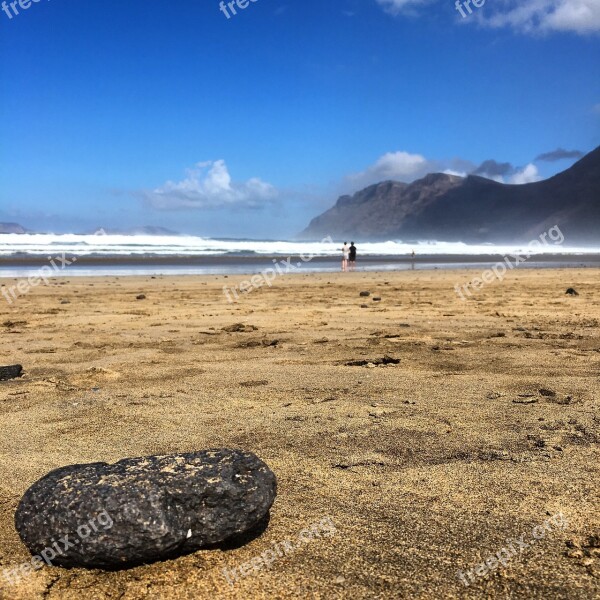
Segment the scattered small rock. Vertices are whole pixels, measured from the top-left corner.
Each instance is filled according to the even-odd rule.
[[[361,456],[351,456],[333,464],[331,467],[346,470],[357,466],[365,467],[376,466],[381,467],[386,466],[385,462],[377,455],[373,453],[369,453]]]
[[[369,292],[371,291],[361,291],[359,295],[361,297],[369,297],[371,293]]]
[[[13,328],[27,325],[27,321],[19,321],[5,320],[2,324],[5,328],[11,329]]]
[[[337,397],[335,396],[329,396],[325,398],[320,400],[314,400],[310,403],[313,404],[319,404],[324,403],[333,402],[337,400]]]
[[[22,365],[13,365],[11,366],[0,366],[0,381],[4,381],[21,377],[23,369]]]
[[[375,302],[379,302],[381,301],[381,297],[374,297],[371,299]]]
[[[565,294],[568,295],[578,296],[579,294],[574,288],[570,287],[566,290]]]
[[[587,537],[587,539],[585,543],[585,547],[589,549],[589,548],[600,549],[600,535],[592,535]]]
[[[70,300],[66,299],[64,299],[60,301],[60,304],[63,305],[69,304],[71,303]]]
[[[570,405],[573,401],[573,397],[569,395],[565,395],[567,396],[556,398],[553,402],[560,405]]]
[[[524,397],[519,397],[513,400],[513,403],[522,404],[531,404],[539,402],[538,398],[531,396],[526,396]]]
[[[396,359],[387,355],[382,358],[367,360],[358,360],[350,361],[345,363],[346,366],[366,366],[373,365],[371,366],[386,365],[395,365],[400,363],[400,359]]]
[[[361,308],[365,309],[369,307],[368,306],[367,304],[363,304],[362,303]]]
[[[242,382],[241,381],[240,386],[245,387],[257,387],[261,386],[268,385],[269,382],[266,380],[259,380],[257,381],[248,381]]]
[[[144,294],[140,294],[136,296],[136,300],[142,300],[146,299],[146,296]]]
[[[255,331],[259,328],[253,325],[249,325],[242,323],[237,323],[232,325],[222,328],[222,331],[233,333],[236,332],[245,332],[243,333]]]
[[[22,540],[32,554],[38,555],[50,547],[57,535],[68,535],[71,545],[51,560],[56,565],[67,567],[110,568],[144,564],[194,552],[207,545],[220,543],[245,533],[263,523],[276,495],[276,478],[267,465],[251,453],[237,450],[220,449],[190,453],[125,459],[114,464],[98,463],[68,466],[54,470],[31,486],[20,501],[15,517],[16,528]],[[95,518],[93,531],[90,520]]]
[[[391,414],[390,412],[383,409],[378,409],[374,410],[368,412],[369,416],[376,418],[381,418]]]
[[[279,344],[279,340],[275,339],[273,340],[263,339],[261,340],[250,340],[241,342],[235,347],[242,348],[267,347],[274,347]]]
[[[542,388],[540,389],[539,390],[539,394],[545,397],[554,397],[556,396],[556,392],[550,389],[546,388]]]

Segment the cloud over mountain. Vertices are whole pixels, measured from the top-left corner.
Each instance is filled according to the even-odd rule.
[[[500,163],[492,159],[490,159],[483,162],[476,170],[472,171],[472,174],[484,176],[489,178],[500,177],[510,174],[514,172],[514,167],[509,163]]]
[[[585,154],[582,152],[577,150],[569,151],[561,148],[557,148],[556,150],[549,152],[541,154],[535,158],[536,161],[544,161],[551,162],[563,159],[577,159],[582,158]]]
[[[344,192],[353,191],[379,182],[391,180],[410,183],[431,173],[441,173],[463,177],[470,174],[477,175],[502,183],[522,184],[540,180],[538,169],[534,164],[530,163],[523,167],[514,167],[510,162],[499,162],[493,159],[489,159],[481,163],[478,167],[470,161],[460,158],[438,160],[434,159],[428,159],[420,154],[415,154],[404,151],[396,151],[384,154],[364,170],[350,175],[346,177],[342,187]]]

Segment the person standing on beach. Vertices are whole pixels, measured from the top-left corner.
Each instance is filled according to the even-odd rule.
[[[346,241],[345,241],[342,248],[342,271],[345,272],[348,270],[349,251],[350,251],[349,247]]]
[[[349,269],[350,271],[354,271],[356,266],[356,262],[357,250],[355,246],[353,241],[352,240],[349,250]]]

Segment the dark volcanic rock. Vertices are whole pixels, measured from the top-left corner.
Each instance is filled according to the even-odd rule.
[[[64,539],[57,547],[63,551],[52,558],[52,564],[63,566],[82,566],[96,568],[115,568],[151,562],[193,552],[205,546],[231,540],[261,524],[267,516],[276,494],[276,478],[267,465],[251,453],[236,450],[220,449],[193,453],[126,459],[113,464],[99,463],[67,466],[53,471],[28,488],[17,509],[14,522],[19,535],[32,554],[45,557],[55,541]]]
[[[565,293],[568,295],[579,295],[577,291],[573,288],[572,289],[571,287],[567,289]]]
[[[356,360],[350,361],[345,363],[346,366],[367,366],[368,364],[372,364],[377,366],[382,365],[395,365],[400,363],[400,359],[396,359],[387,355],[382,358],[373,359],[369,360]]]
[[[0,366],[0,381],[2,381],[21,377],[23,368],[21,365],[13,365],[11,366]]]
[[[146,299],[146,296],[144,294],[140,294],[136,296],[136,300],[142,300]]]
[[[370,292],[368,291],[361,291],[359,295],[361,297],[366,297],[370,296]]]
[[[236,332],[245,332],[243,333],[255,331],[259,328],[253,325],[249,325],[242,323],[237,323],[230,326],[224,327],[223,326],[222,331],[233,333]]]

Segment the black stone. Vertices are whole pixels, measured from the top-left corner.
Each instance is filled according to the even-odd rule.
[[[382,358],[379,358],[367,360],[363,359],[350,361],[345,363],[346,366],[365,366],[369,364],[372,364],[377,366],[382,365],[386,365],[393,364],[395,365],[400,363],[400,359],[397,359],[386,355]]]
[[[255,326],[242,323],[238,323],[222,328],[222,331],[233,333],[236,332],[249,332],[256,331],[258,328]]]
[[[203,547],[232,541],[264,523],[276,494],[276,478],[267,465],[251,453],[235,450],[219,449],[192,453],[125,459],[114,464],[98,463],[68,466],[54,470],[30,487],[24,495],[16,511],[15,524],[21,539],[33,555],[40,555],[65,536],[72,545],[53,558],[52,565],[100,568],[119,568],[171,558],[196,551]]]
[[[570,288],[567,289],[565,293],[568,295],[579,295],[579,294],[575,289],[570,287]]]
[[[361,297],[366,297],[370,296],[370,292],[368,291],[361,291],[359,295]]]
[[[0,381],[4,381],[7,380],[21,377],[23,369],[22,365],[14,365],[10,366],[0,366]]]
[[[136,300],[142,300],[146,299],[146,296],[144,294],[140,294],[136,296]]]

